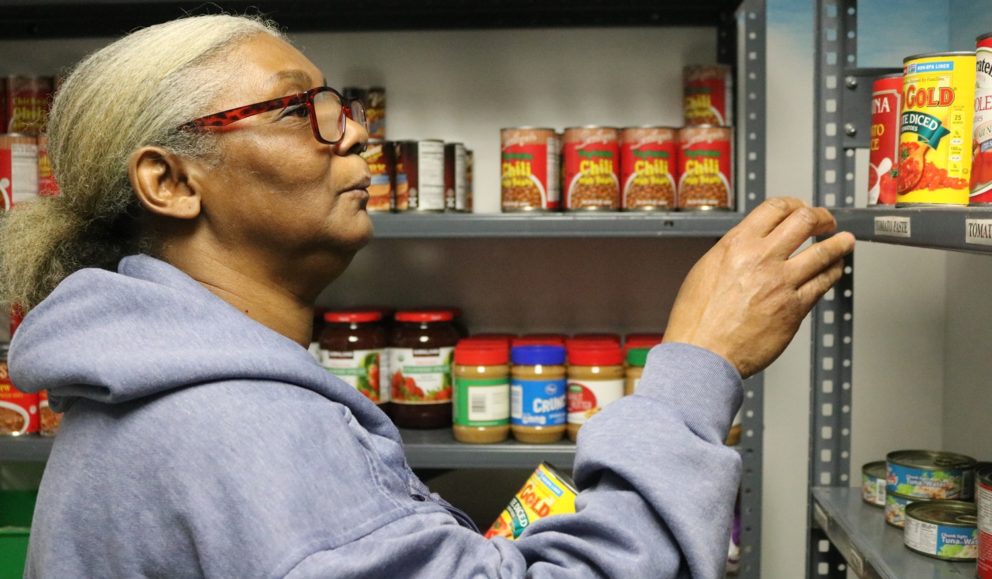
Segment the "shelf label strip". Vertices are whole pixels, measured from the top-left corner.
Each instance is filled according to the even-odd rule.
[[[874,235],[880,236],[904,238],[908,239],[911,238],[911,218],[907,216],[876,216],[874,219]]]
[[[979,245],[992,246],[992,219],[966,219],[965,224],[965,243],[970,244]]]

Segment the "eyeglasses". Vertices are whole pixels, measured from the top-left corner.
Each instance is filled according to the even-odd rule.
[[[179,130],[198,130],[214,127],[223,127],[252,116],[279,109],[285,109],[280,116],[300,115],[303,111],[307,112],[314,137],[321,143],[332,145],[339,143],[344,137],[348,118],[368,129],[364,104],[359,100],[352,100],[346,104],[343,96],[333,88],[324,86],[311,89],[305,92],[235,108],[198,118],[180,126]]]

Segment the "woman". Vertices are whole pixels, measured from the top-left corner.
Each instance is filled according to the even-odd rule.
[[[781,198],[758,208],[695,265],[676,301],[663,345],[653,349],[637,394],[612,404],[584,426],[576,457],[577,513],[535,523],[518,542],[484,539],[465,515],[429,491],[408,468],[397,431],[373,403],[314,364],[307,351],[314,300],[372,236],[365,207],[369,175],[359,153],[367,140],[363,113],[323,86],[322,73],[267,23],[230,15],[181,19],[133,33],[85,59],[67,79],[54,102],[50,122],[50,152],[64,196],[23,206],[5,217],[0,234],[3,298],[31,309],[10,347],[13,381],[25,390],[49,389],[55,406],[67,412],[42,481],[26,573],[31,577],[209,576],[214,577],[516,577],[521,576],[720,577],[740,465],[738,454],[720,444],[741,399],[740,379],[761,370],[780,354],[813,304],[836,280],[854,238],[843,233],[792,255],[809,236],[827,234],[835,225],[828,213]]]

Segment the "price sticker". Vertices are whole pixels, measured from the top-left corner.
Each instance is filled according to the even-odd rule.
[[[965,224],[965,242],[968,244],[992,246],[992,219],[966,219]]]

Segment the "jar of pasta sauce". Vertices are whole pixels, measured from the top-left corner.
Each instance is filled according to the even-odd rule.
[[[453,324],[454,316],[452,310],[406,310],[395,313],[395,323],[390,340],[389,355],[391,405],[387,409],[396,426],[407,428],[444,428],[452,425],[452,399],[453,385],[451,372],[455,347],[460,336]]]
[[[625,381],[622,350],[618,344],[603,342],[595,342],[587,344],[575,343],[568,349],[568,390],[567,407],[568,417],[567,432],[570,440],[575,441],[580,429],[585,422],[612,401],[619,399],[624,395]]]
[[[510,428],[509,421],[510,415],[509,342],[504,340],[469,339],[460,341],[456,347],[454,357],[453,432],[455,439],[461,442],[481,444],[501,442],[508,438]]]
[[[324,314],[324,325],[320,340],[321,362],[325,369],[355,388],[376,404],[386,403],[389,399],[389,392],[381,378],[382,362],[387,344],[386,333],[381,323],[382,315],[379,311],[365,310],[347,311],[329,311]]]
[[[518,441],[526,443],[552,443],[561,439],[566,429],[566,352],[564,347],[555,345],[531,345],[512,347],[511,416],[511,430]]]

